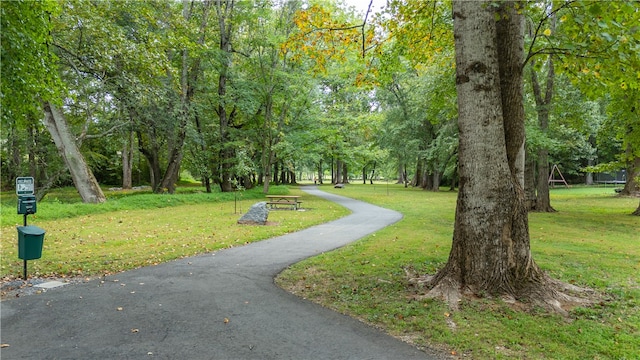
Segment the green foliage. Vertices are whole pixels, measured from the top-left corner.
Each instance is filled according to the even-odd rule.
[[[58,3],[54,1],[33,1],[17,0],[2,2],[0,9],[0,13],[2,33],[1,41],[2,45],[0,56],[2,60],[2,75],[0,84],[2,104],[2,120],[3,126],[19,121],[30,120],[40,112],[40,101],[45,100],[57,100],[59,89],[61,85],[57,76],[56,57],[50,50],[51,40],[50,32],[51,26],[51,18],[57,16],[60,11]]]
[[[574,50],[580,56],[564,63],[563,69],[571,73],[590,86],[584,88],[587,95],[602,94],[602,87],[597,85],[611,85],[608,92],[612,90],[639,90],[640,78],[637,70],[640,66],[637,54],[640,49],[640,14],[638,14],[636,4],[632,1],[600,2],[596,1],[572,2],[565,10],[558,12],[559,21],[557,33],[551,35],[550,42],[556,44],[560,41],[564,45],[569,46],[569,50]]]
[[[637,55],[640,51],[640,16],[635,1],[600,2],[596,1],[582,1],[563,4],[557,10],[557,30],[542,37],[540,52],[555,49],[553,53],[558,55],[563,62],[561,68],[575,83],[586,96],[593,99],[607,99],[607,113],[610,122],[614,122],[619,130],[615,137],[623,142],[616,159],[604,159],[605,162],[614,161],[630,164],[640,157],[640,133],[637,112],[638,101],[640,94],[640,59]]]
[[[291,61],[298,63],[307,62],[311,64],[310,70],[315,74],[322,74],[333,73],[329,67],[336,63],[352,66],[356,63],[362,63],[368,48],[375,46],[375,29],[366,22],[357,18],[353,12],[340,9],[334,1],[320,1],[312,3],[308,9],[300,9],[296,12],[293,22],[299,30],[290,34],[286,42],[282,44],[281,48],[283,52],[291,53]],[[356,77],[354,83],[360,85],[365,84],[367,74],[361,70]]]
[[[550,71],[548,62],[536,61],[541,56],[548,56],[555,66],[554,96],[549,110],[551,114],[549,131],[538,131],[537,126],[527,125],[527,149],[547,148],[553,161],[571,168],[570,172],[578,172],[581,168],[595,170],[586,166],[594,163],[623,164],[627,166],[637,158],[640,144],[634,130],[637,117],[633,109],[637,103],[639,75],[636,70],[640,64],[636,55],[640,46],[640,28],[638,24],[638,12],[632,1],[605,2],[591,1],[574,2],[530,2],[527,12],[529,19],[527,29],[527,61],[539,71],[545,72]]]
[[[50,181],[58,186],[72,183],[41,123],[40,97],[64,100],[64,113],[100,183],[115,185],[121,181],[123,148],[133,146],[135,185],[150,183],[150,162],[157,161],[156,182],[169,162],[170,148],[185,135],[183,166],[199,179],[219,180],[221,169],[228,166],[237,178],[249,172],[258,176],[271,166],[299,171],[326,166],[336,159],[346,162],[353,175],[376,162],[378,168],[397,169],[398,160],[410,167],[422,161],[426,169],[437,169],[455,177],[456,107],[450,1],[389,1],[381,13],[357,14],[337,1],[311,1],[308,6],[296,1],[235,2],[234,12],[225,20],[231,28],[232,49],[220,50],[220,15],[212,2],[183,2],[66,0],[62,1],[11,1],[2,3],[2,178],[5,189],[11,186],[16,175],[34,174],[40,187]],[[531,2],[525,10],[529,19],[527,51],[537,56],[553,54],[558,70],[577,87],[573,89],[564,78],[558,82],[550,132],[542,134],[530,125],[528,145],[560,149],[551,157],[577,169],[595,155],[598,161],[628,164],[640,149],[637,121],[638,43],[638,14],[632,1],[602,2],[585,1],[562,3]],[[225,131],[219,121],[219,104],[234,118]],[[226,93],[218,92],[220,73],[226,74]],[[537,61],[540,71],[545,63]]]
[[[400,56],[410,60],[413,67],[432,65],[442,68],[450,67],[453,62],[453,23],[451,15],[451,1],[431,1],[411,0],[405,1],[395,0],[390,2],[385,11],[377,20],[381,22],[392,40],[390,56],[386,56],[383,65],[394,64],[391,58]]]

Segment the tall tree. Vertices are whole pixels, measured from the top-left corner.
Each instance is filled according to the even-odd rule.
[[[84,202],[99,203],[106,200],[90,168],[84,158],[62,112],[56,106],[65,95],[61,94],[61,84],[58,72],[58,59],[51,50],[53,26],[52,19],[59,14],[60,8],[52,2],[34,2],[19,1],[2,4],[3,34],[3,74],[9,74],[8,79],[12,84],[11,88],[4,87],[6,83],[3,79],[3,105],[7,104],[4,99],[8,96],[8,113],[16,116],[25,115],[35,120],[35,109],[43,109],[45,116],[45,123],[72,177],[74,183]],[[12,91],[13,85],[25,92],[13,98]],[[4,48],[11,49],[20,49],[19,54]],[[25,104],[15,103],[21,99]],[[23,81],[15,81],[22,77]]]
[[[519,299],[526,299],[561,310],[557,299],[563,298],[551,287],[552,282],[538,267],[531,256],[527,212],[522,185],[522,157],[524,138],[524,114],[522,82],[523,48],[523,17],[520,3],[504,2],[497,5],[490,1],[453,1],[453,10],[456,57],[456,82],[459,112],[459,165],[460,187],[457,204],[452,248],[446,265],[433,277],[429,279],[430,296],[443,296],[454,308],[463,294],[503,296]]]
[[[36,185],[40,186],[40,180],[44,180],[37,176],[35,141],[39,126],[37,119],[42,118],[41,98],[56,98],[60,83],[55,68],[55,59],[49,51],[50,37],[48,33],[50,26],[50,16],[55,16],[59,10],[59,6],[54,2],[11,1],[2,3],[0,8],[1,48],[0,56],[2,71],[0,78],[1,123],[3,137],[2,146],[2,181],[3,187],[14,185],[16,176],[23,176],[28,173],[35,178]],[[29,164],[25,164],[24,157],[28,152]]]
[[[170,146],[167,167],[163,177],[156,191],[165,189],[170,193],[174,193],[176,188],[176,184],[179,179],[181,165],[184,153],[184,146],[186,138],[187,128],[192,113],[191,109],[191,105],[194,95],[197,80],[201,71],[200,66],[201,59],[196,57],[192,59],[189,54],[188,44],[183,44],[184,48],[180,49],[180,75],[179,79],[180,89],[179,103],[177,111],[175,111],[177,118],[177,125],[173,139],[169,142]],[[210,1],[204,1],[201,5],[202,14],[200,18],[199,30],[197,33],[197,40],[192,41],[201,46],[204,44],[206,29],[208,24]],[[182,7],[182,13],[185,23],[189,23],[193,15],[193,10],[196,5],[194,1],[183,0]]]
[[[538,79],[536,70],[534,66],[530,67],[531,82],[533,90],[538,120],[538,125],[540,130],[543,134],[547,133],[549,126],[549,118],[551,110],[551,102],[553,98],[554,84],[555,77],[554,64],[552,56],[548,56],[546,63],[546,69],[547,73],[545,85],[545,89],[543,90]],[[549,151],[544,145],[538,149],[534,162],[536,163],[537,177],[535,183],[535,202],[532,202],[532,209],[541,212],[551,212],[555,211],[551,205],[550,198],[548,177],[550,172],[549,167]]]
[[[246,62],[248,66],[246,71],[254,89],[259,104],[258,108],[251,117],[256,128],[255,130],[257,146],[261,151],[256,160],[260,165],[261,180],[264,194],[268,192],[271,181],[277,177],[273,168],[278,159],[282,161],[284,156],[283,151],[276,152],[276,149],[284,150],[287,146],[283,142],[286,136],[292,133],[284,127],[300,114],[298,98],[306,103],[308,90],[304,88],[307,84],[307,77],[301,67],[297,67],[290,60],[291,53],[285,47],[281,48],[282,42],[287,39],[295,28],[293,17],[301,4],[293,1],[285,1],[273,10],[269,2],[261,3],[253,9],[257,19],[248,24],[248,36],[249,40],[247,46],[251,53]],[[299,119],[294,120],[299,124]]]
[[[235,108],[227,95],[230,72],[233,64],[233,46],[232,44],[234,32],[234,8],[236,4],[235,0],[224,1],[216,0],[215,7],[218,22],[220,59],[218,81],[218,103],[216,111],[219,118],[220,166],[219,183],[221,190],[225,192],[232,191],[231,174],[232,163],[231,163],[234,153],[230,143],[230,129],[237,113]]]

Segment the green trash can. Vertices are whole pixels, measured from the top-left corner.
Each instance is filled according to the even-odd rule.
[[[41,259],[45,230],[36,226],[17,226],[18,236],[18,258],[25,260]]]

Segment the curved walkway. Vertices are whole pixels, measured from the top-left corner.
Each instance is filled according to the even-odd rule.
[[[326,359],[432,359],[436,358],[360,322],[289,294],[273,284],[273,277],[287,266],[308,257],[340,247],[401,219],[401,214],[359,201],[318,191],[314,186],[304,191],[338,203],[350,209],[352,214],[335,221],[257,243],[127,272],[81,284],[73,284],[38,295],[8,300],[1,302],[1,342],[10,346],[1,350],[2,359]]]

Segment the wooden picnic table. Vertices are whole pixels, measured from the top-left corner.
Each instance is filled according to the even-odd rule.
[[[298,199],[302,196],[296,195],[266,195],[267,203],[271,209],[277,209],[279,205],[290,206],[293,210],[297,210],[300,207],[301,201]]]

